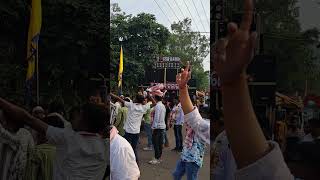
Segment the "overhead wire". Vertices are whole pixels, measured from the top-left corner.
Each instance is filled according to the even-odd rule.
[[[153,0],[157,5],[163,14],[164,14],[168,21],[170,25],[172,24],[169,17],[167,15],[163,10],[156,0]]]
[[[179,22],[180,20],[174,10],[169,3],[168,0],[165,0],[167,4],[172,11],[175,16],[176,17]]]
[[[206,29],[202,21],[200,14],[199,15],[198,9],[195,4],[193,0],[191,0],[194,7],[198,16],[199,20],[201,24],[204,29],[205,32]]]
[[[185,5],[186,6],[189,13],[191,17],[192,23],[193,21],[195,25],[198,32],[200,32],[199,27],[198,29],[197,23],[195,23],[194,19],[190,10],[187,4],[186,5],[186,1],[183,1]]]
[[[207,21],[206,21],[208,24],[210,28],[210,21],[205,10],[202,0],[198,0],[201,2],[201,7],[202,5],[203,11],[206,13],[204,13]]]
[[[186,16],[184,14],[176,0],[174,0],[175,3],[183,17],[184,20]]]

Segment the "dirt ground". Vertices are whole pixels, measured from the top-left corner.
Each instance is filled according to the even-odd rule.
[[[172,127],[167,133],[170,145],[169,149],[164,147],[162,157],[163,161],[161,164],[153,165],[147,164],[154,156],[154,151],[143,151],[143,147],[146,147],[147,142],[147,138],[144,132],[141,133],[139,141],[140,143],[138,147],[138,153],[140,165],[140,169],[141,175],[140,180],[169,180],[173,179],[171,175],[175,168],[177,160],[180,158],[180,153],[170,150],[175,147],[175,139]],[[199,171],[198,180],[210,180],[210,157],[209,146],[207,146],[204,158],[203,167]],[[183,136],[186,134],[183,130]],[[187,178],[185,177],[182,179],[184,180]]]

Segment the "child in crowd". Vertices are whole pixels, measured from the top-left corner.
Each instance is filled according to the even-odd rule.
[[[73,120],[72,125],[64,128],[59,128],[51,126],[44,122],[34,117],[22,108],[16,106],[1,98],[0,99],[0,107],[6,114],[10,115],[10,120],[28,125],[39,133],[46,136],[48,143],[56,146],[56,154],[53,169],[53,180],[72,179],[83,179],[92,180],[103,179],[106,171],[107,161],[109,155],[107,152],[107,147],[108,145],[106,141],[99,133],[103,132],[107,127],[109,115],[109,111],[103,106],[92,104],[86,104],[81,107],[81,115],[79,119]]]

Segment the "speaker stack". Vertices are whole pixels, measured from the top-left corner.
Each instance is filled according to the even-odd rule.
[[[255,56],[252,62],[249,66],[247,72],[250,78],[249,79],[249,86],[252,100],[254,105],[257,106],[263,106],[267,105],[270,106],[274,106],[275,104],[276,81],[276,64],[275,59],[273,56],[265,55],[258,55],[256,56]]]

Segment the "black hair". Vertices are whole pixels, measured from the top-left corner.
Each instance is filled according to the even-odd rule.
[[[83,105],[81,109],[82,109],[82,115],[84,122],[88,129],[87,130],[92,133],[100,133],[106,129],[108,125],[108,121],[110,117],[110,114],[109,109],[101,105],[94,104],[90,103],[86,103],[88,104]]]
[[[163,98],[161,97],[156,95],[155,98],[156,101],[162,101]]]
[[[130,100],[127,96],[125,99],[124,97],[124,101],[129,102],[130,102]]]
[[[136,97],[136,102],[142,104],[143,103],[145,99],[143,95],[137,94]]]
[[[47,116],[42,120],[45,122],[49,125],[55,127],[60,128],[64,128],[64,123],[62,119],[58,116],[53,115],[51,116]]]

